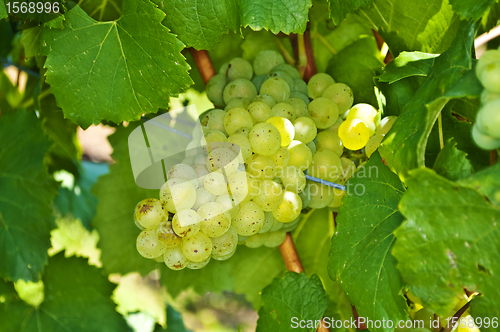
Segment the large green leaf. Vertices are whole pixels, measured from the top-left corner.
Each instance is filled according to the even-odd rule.
[[[372,2],[372,0],[329,0],[329,7],[330,15],[334,23],[338,25],[342,21],[345,19],[348,14],[353,13],[360,8],[369,6]]]
[[[284,0],[280,1],[268,0],[242,0],[240,4],[240,16],[241,24],[244,28],[248,26],[254,30],[258,31],[263,29],[268,30],[275,34],[282,32],[286,34],[293,33],[304,33],[308,20],[308,11],[312,4],[311,0]]]
[[[450,0],[450,3],[453,9],[459,13],[462,18],[467,19],[472,19],[476,20],[480,19],[483,15],[497,0],[477,0],[473,1],[463,0]]]
[[[459,182],[462,185],[470,187],[478,191],[487,197],[492,202],[500,206],[500,198],[499,194],[500,188],[500,162],[494,165],[474,174],[467,178]]]
[[[96,20],[101,22],[106,21],[111,21],[119,18],[121,14],[122,4],[122,0],[109,0],[105,1],[97,0],[79,0],[78,5],[91,17]]]
[[[457,149],[457,142],[453,139],[449,139],[446,143],[443,148],[438,155],[433,167],[433,170],[440,175],[448,179],[453,181],[464,178],[472,174],[473,170],[472,166],[469,160],[466,159],[467,154],[461,150]]]
[[[383,73],[376,78],[381,82],[387,82],[391,84],[405,78],[415,76],[427,76],[431,70],[434,63],[434,58],[440,55],[434,54],[418,52],[401,52],[398,56],[385,67]]]
[[[376,105],[376,100],[373,87],[373,78],[377,75],[376,71],[380,69],[383,65],[382,59],[375,40],[372,36],[365,36],[345,48],[340,52],[332,57],[329,65],[326,71],[334,78],[336,82],[341,82],[350,86],[353,91],[355,103],[368,103]]]
[[[305,328],[302,325],[301,331],[316,331],[315,322],[321,319],[323,314],[326,309],[328,301],[328,297],[319,278],[315,275],[308,277],[303,273],[287,272],[283,278],[276,279],[262,291],[263,305],[259,311],[259,318],[257,322],[257,332],[276,331],[274,332],[296,331],[301,321],[306,321],[301,324],[309,322],[310,325]]]
[[[425,165],[425,150],[428,137],[439,114],[448,101],[452,98],[459,98],[470,95],[475,96],[481,91],[477,89],[478,82],[472,69],[471,50],[474,38],[475,24],[465,21],[461,26],[456,39],[451,48],[434,60],[434,66],[430,74],[411,99],[404,107],[400,116],[386,137],[379,150],[381,155],[386,161],[388,165],[402,175],[408,170]]]
[[[239,15],[239,3],[231,0],[191,0],[187,1],[173,0],[152,0],[167,14],[164,23],[169,29],[178,36],[180,40],[188,46],[199,50],[204,49],[212,49],[221,39],[222,35],[231,31],[235,32],[239,30],[240,22]]]
[[[351,302],[356,308],[361,317],[367,317],[373,320],[392,320],[395,324],[400,320],[408,320],[406,301],[400,294],[403,284],[396,266],[397,262],[390,253],[395,241],[393,233],[400,225],[404,219],[398,210],[398,204],[405,190],[399,178],[384,165],[378,153],[374,153],[363,169],[357,172],[347,184],[349,191],[343,199],[343,205],[339,210],[337,217],[337,226],[332,242],[328,265],[330,276],[339,282]],[[387,331],[391,329],[383,328],[373,328],[373,331]]]
[[[398,268],[413,294],[420,298],[425,306],[443,316],[453,309],[455,297],[463,293],[463,287],[483,293],[482,297],[473,301],[472,306],[475,317],[496,317],[500,315],[499,291],[500,275],[499,259],[500,233],[499,228],[500,208],[487,202],[483,196],[473,189],[467,188],[445,179],[425,168],[410,172],[411,177],[407,180],[408,188],[400,203],[400,210],[407,219],[395,233],[397,240],[392,252],[398,261]],[[495,176],[497,182],[500,175],[497,171]],[[483,329],[491,332],[497,329]],[[478,181],[487,180],[487,176]]]
[[[454,14],[447,0],[426,0],[414,2],[405,0],[374,0],[372,4],[368,9],[360,8],[358,13],[372,29],[377,29],[387,44],[388,44],[393,55],[396,56],[402,51],[420,51],[430,53],[441,53],[451,45],[457,30],[459,21],[458,15]]]
[[[51,258],[43,278],[44,286],[44,300],[39,307],[35,308],[30,306],[19,299],[12,284],[0,281],[0,296],[4,301],[0,301],[0,318],[3,330],[24,332],[39,331],[83,331],[87,332],[118,331],[130,331],[125,321],[115,310],[115,305],[110,298],[114,285],[105,278],[99,269],[88,265],[84,258],[67,258],[61,253]]]
[[[43,161],[46,153],[51,144],[44,134],[41,128],[41,122],[33,112],[17,111],[12,114],[3,114],[0,118],[0,262],[0,276],[16,281],[20,279],[37,281],[47,261],[47,251],[50,247],[50,232],[55,226],[50,205],[57,191],[57,186],[55,182],[48,174]]]
[[[176,96],[187,88],[192,82],[187,73],[189,67],[180,52],[185,46],[161,24],[164,14],[148,1],[140,2],[126,0],[123,4],[123,15],[116,21],[101,23],[92,19],[78,6],[67,12],[64,30],[43,28],[41,39],[41,54],[48,56],[45,64],[47,81],[51,86],[51,91],[56,97],[58,105],[62,108],[65,116],[85,128],[102,120],[117,122],[136,120],[144,113],[156,112],[159,107],[168,108],[168,96]]]

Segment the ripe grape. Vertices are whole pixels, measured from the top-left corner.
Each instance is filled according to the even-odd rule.
[[[323,92],[322,97],[330,99],[336,103],[338,107],[340,115],[349,110],[353,104],[354,99],[352,90],[349,86],[343,83],[335,83],[331,85]]]
[[[253,122],[252,118],[246,109],[241,107],[237,107],[228,111],[224,119],[224,127],[228,135],[232,135],[239,129],[243,127],[247,127],[251,128],[253,126]]]
[[[205,260],[210,257],[212,250],[212,243],[209,237],[203,233],[201,231],[195,235],[191,237],[182,239],[182,252],[186,258],[193,262],[201,262]]]
[[[208,258],[201,262],[192,262],[191,260],[187,266],[187,268],[195,270],[200,269],[206,266],[210,262],[211,258],[210,255]]]
[[[337,105],[331,100],[323,97],[319,97],[314,100],[308,105],[309,115],[314,121],[318,129],[325,129],[333,125],[337,120],[339,116],[339,110]]]
[[[156,234],[160,242],[167,248],[172,248],[177,246],[181,244],[181,238],[174,232],[171,221],[164,221],[158,226],[156,230]]]
[[[318,209],[323,208],[329,205],[332,201],[334,197],[334,191],[332,187],[311,181],[307,181],[307,185],[310,199],[309,207],[311,208]]]
[[[274,70],[270,72],[268,76],[270,78],[280,78],[286,81],[290,88],[290,90],[293,90],[294,88],[294,81],[292,77],[287,73],[284,71],[276,70]]]
[[[335,182],[340,178],[342,171],[342,164],[339,156],[332,151],[327,149],[323,149],[316,152],[313,157],[311,164],[308,169],[308,174],[315,177],[328,181]]]
[[[260,182],[259,193],[252,200],[261,207],[263,211],[270,212],[278,208],[282,201],[283,200],[284,192],[279,184],[271,180],[264,180]]]
[[[214,109],[206,114],[201,124],[212,130],[218,130],[224,133],[226,133],[224,128],[223,121],[224,118],[227,112],[224,110],[218,109]]]
[[[284,101],[294,107],[295,111],[297,117],[308,117],[309,113],[307,105],[302,99],[298,98],[290,98]]]
[[[294,79],[296,78],[300,79],[300,74],[296,68],[288,64],[284,63],[280,64],[279,64],[272,68],[272,71],[284,71]]]
[[[286,224],[281,222],[277,220],[276,220],[271,212],[265,212],[265,216],[266,222],[272,223],[272,227],[267,231],[269,232],[273,232],[282,229],[285,225]]]
[[[216,200],[217,196],[209,192],[204,188],[206,187],[201,187],[197,189],[196,196],[196,201],[192,209],[196,211],[204,204],[210,202],[212,202]]]
[[[166,251],[167,247],[160,241],[156,233],[156,227],[150,227],[152,228],[147,228],[141,231],[141,232],[137,238],[136,243],[136,248],[140,255],[146,258],[152,259],[162,255]]]
[[[477,115],[477,124],[481,132],[493,138],[500,139],[500,99],[489,102],[483,105],[480,109]]]
[[[344,145],[347,149],[354,150],[358,150],[364,147],[368,141],[370,136],[370,131],[367,125],[362,121],[358,119],[347,119],[340,125],[338,134]]]
[[[240,78],[232,81],[228,83],[224,89],[223,94],[224,101],[226,104],[231,100],[235,98],[245,98],[251,100],[257,95],[257,91],[255,85],[250,81],[246,79]]]
[[[291,222],[299,216],[302,209],[302,202],[300,198],[296,193],[289,191],[285,191],[284,195],[283,200],[277,210],[272,211],[273,217],[280,222],[287,223]]]
[[[288,164],[290,160],[290,154],[287,148],[282,146],[278,150],[275,154],[271,155],[271,157],[275,163],[276,167],[283,168],[288,165]]]
[[[232,59],[228,64],[228,68],[226,72],[226,76],[229,82],[239,78],[243,78],[249,80],[253,77],[253,69],[251,64],[246,60],[242,58],[237,57]]]
[[[295,99],[299,99],[305,102],[306,105],[309,105],[310,103],[309,97],[305,94],[301,92],[297,91],[291,91],[290,94],[290,99],[294,98]]]
[[[248,138],[245,135],[236,133],[230,136],[229,135],[227,142],[232,143],[231,149],[234,153],[238,154],[241,152],[244,163],[245,162],[251,157],[252,153],[252,148]]]
[[[223,258],[235,251],[238,243],[238,235],[234,227],[230,227],[227,232],[222,235],[218,237],[211,238],[212,246],[212,258],[219,260],[223,260]]]
[[[317,135],[317,128],[315,122],[311,118],[304,116],[300,116],[302,117],[297,118],[293,123],[295,134],[294,138],[304,143],[308,143],[314,140]]]
[[[258,53],[255,58],[253,62],[253,66],[255,75],[260,75],[264,74],[267,75],[275,67],[280,64],[284,64],[284,59],[281,54],[275,51],[271,50],[265,50]]]
[[[198,179],[197,174],[193,167],[189,165],[181,163],[180,163],[171,167],[167,173],[167,179],[181,178],[190,181],[191,181],[196,187],[198,182],[197,177]]]
[[[275,77],[269,78],[263,82],[260,89],[260,93],[269,95],[274,98],[277,103],[282,102],[290,98],[290,88],[286,81],[280,78]]]
[[[186,209],[179,212],[179,213],[175,214],[172,220],[172,226],[175,233],[179,236],[185,238],[191,237],[197,234],[200,230],[200,222],[199,224],[200,219],[196,211],[190,209]]]
[[[168,215],[161,201],[153,198],[149,198],[141,201],[136,205],[134,213],[134,220],[137,225],[141,228],[145,228],[156,227],[161,223],[167,219]]]
[[[284,185],[285,190],[294,192],[299,194],[303,190],[306,184],[305,174],[301,170],[294,166],[287,166],[281,170],[280,174],[277,174],[282,181],[283,187]]]
[[[282,117],[272,117],[265,121],[270,124],[277,129],[280,135],[281,140],[280,141],[281,146],[288,146],[294,138],[295,130],[292,123],[289,119]]]
[[[364,122],[367,127],[368,127],[370,136],[373,136],[380,121],[380,114],[372,105],[366,104],[360,103],[362,104],[357,104],[349,110],[349,112],[347,115],[346,120],[358,119]]]
[[[217,197],[216,202],[220,204],[224,207],[224,209],[228,211],[231,217],[235,217],[239,210],[239,205],[238,205],[234,202],[229,194],[224,194]]]
[[[228,148],[218,148],[211,151],[208,155],[206,159],[206,165],[207,169],[211,169],[215,171],[223,169],[226,175],[228,176],[234,173],[238,170],[239,165],[239,161],[237,155],[233,151]]]
[[[177,246],[177,247],[169,249],[166,250],[163,256],[165,265],[173,270],[181,270],[188,266],[190,262],[184,255],[181,246]]]
[[[252,102],[260,101],[266,103],[269,107],[273,108],[276,103],[276,101],[272,96],[265,94],[260,94],[253,99],[252,98]]]
[[[250,176],[255,179],[262,180],[271,179],[275,177],[275,164],[272,158],[268,156],[264,156],[255,154],[249,160],[247,169]]]
[[[267,238],[268,234],[266,233],[258,233],[248,237],[244,242],[245,245],[250,248],[258,248],[262,246],[265,242]]]
[[[264,102],[260,101],[256,101],[251,103],[248,107],[248,111],[252,118],[255,124],[259,123],[264,122],[269,118],[271,117],[271,107],[267,104]]]
[[[326,149],[332,151],[340,157],[343,153],[344,150],[342,142],[337,133],[332,131],[324,131],[317,134],[316,148],[317,150]]]
[[[190,209],[194,205],[196,201],[196,189],[192,182],[190,182],[184,179],[169,179],[160,189],[160,199],[166,209],[170,212],[174,213],[178,210]]]
[[[500,50],[487,50],[483,55],[478,62],[476,69],[476,74],[478,78],[481,82],[485,89],[494,93],[500,93]]]
[[[302,142],[294,140],[290,144],[288,148],[290,155],[290,160],[288,164],[290,166],[294,166],[301,170],[304,170],[308,168],[312,161],[313,155],[309,147]]]
[[[204,186],[206,190],[216,196],[221,195],[227,193],[227,184],[225,176],[224,176],[220,170],[212,172],[205,176],[204,181]]]
[[[232,224],[235,229],[239,235],[248,236],[258,233],[262,227],[264,223],[265,217],[264,212],[259,205],[254,202],[250,201],[241,203],[240,207],[240,211],[234,219]]]
[[[235,99],[231,99],[227,104],[224,109],[224,111],[228,111],[234,108],[240,107],[246,109],[247,109],[251,102],[246,98],[233,98]]]
[[[308,86],[306,82],[299,77],[295,78],[294,77],[294,81],[295,89],[294,87],[295,92],[299,93],[304,96],[307,100],[302,99],[304,98],[299,98],[306,102],[307,105],[310,101],[308,97]]]
[[[279,131],[276,127],[271,124],[267,123],[259,123],[250,130],[249,137],[249,141],[251,145],[254,152],[265,156],[269,156],[277,152],[280,146],[282,141],[282,137]]]
[[[334,79],[329,75],[325,73],[319,73],[312,76],[307,85],[308,91],[308,96],[313,99],[315,99],[321,97],[326,89],[331,85],[335,83]]]
[[[291,104],[284,102],[280,102],[273,107],[271,111],[271,116],[274,117],[282,117],[286,118],[291,121],[294,121],[297,117],[295,109]]]
[[[481,148],[487,150],[492,150],[497,148],[500,147],[500,140],[494,139],[496,138],[491,137],[480,131],[479,127],[477,123],[473,125],[472,130],[472,137],[475,143]]]
[[[223,94],[224,89],[227,83],[227,79],[225,75],[217,74],[210,79],[207,84],[206,89],[207,96],[212,103],[218,107],[224,107],[225,105]]]

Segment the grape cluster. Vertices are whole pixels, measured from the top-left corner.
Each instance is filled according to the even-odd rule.
[[[137,239],[137,250],[144,257],[164,262],[169,268],[176,270],[185,268],[198,269],[206,266],[211,259],[226,260],[234,254],[239,243],[255,249],[261,246],[276,247],[283,242],[287,233],[297,227],[303,208],[340,208],[345,191],[306,179],[306,174],[322,180],[343,184],[354,174],[361,159],[350,160],[348,150],[358,150],[366,146],[364,159],[375,150],[395,119],[391,116],[380,121],[380,113],[367,103],[353,106],[353,93],[348,85],[335,82],[331,76],[323,73],[317,74],[306,84],[293,66],[286,64],[280,53],[265,50],[259,53],[252,64],[241,58],[236,58],[223,65],[219,72],[207,83],[207,95],[217,108],[205,112],[201,117],[203,135],[194,133],[182,162],[173,166],[167,173],[167,181],[160,190],[159,199],[146,199],[137,204],[134,214],[136,225],[142,230]]]
[[[472,129],[472,136],[477,145],[482,149],[491,150],[500,148],[500,49],[498,50],[490,50],[486,51],[477,63],[476,74],[485,89],[481,96],[481,106]]]

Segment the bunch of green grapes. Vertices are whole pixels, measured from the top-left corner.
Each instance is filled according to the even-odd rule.
[[[371,119],[362,111],[353,111],[353,93],[347,85],[335,82],[330,75],[322,73],[313,76],[307,84],[302,80],[297,69],[285,63],[283,57],[275,51],[261,51],[252,64],[243,58],[236,58],[223,65],[218,73],[207,83],[207,95],[217,108],[205,112],[201,119],[203,133],[201,137],[194,136],[181,163],[174,165],[167,173],[167,180],[160,190],[159,199],[146,199],[137,205],[134,214],[136,225],[142,230],[137,239],[137,250],[144,257],[164,262],[169,268],[176,270],[185,268],[198,269],[207,265],[211,259],[225,260],[234,255],[238,244],[254,248],[262,246],[275,247],[284,242],[287,233],[296,228],[301,219],[301,211],[306,208],[325,208],[338,209],[346,192],[317,182],[306,180],[306,174],[321,180],[343,184],[356,172],[358,160],[349,160],[349,150],[352,140],[341,137],[341,129],[351,113],[358,121],[365,123],[370,137],[379,131],[384,136],[394,121],[380,121],[377,111]]]
[[[485,89],[481,96],[481,107],[476,117],[476,121],[473,126],[472,131],[472,136],[475,142],[481,149],[492,150],[500,148],[500,49],[498,50],[489,50],[485,52],[478,62],[476,69],[476,74]]]

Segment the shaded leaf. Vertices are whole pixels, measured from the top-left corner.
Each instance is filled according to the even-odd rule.
[[[450,3],[453,9],[460,14],[463,19],[472,19],[476,20],[482,17],[482,16],[497,0],[477,0],[472,2],[465,0],[450,0]]]
[[[466,177],[472,174],[473,170],[471,163],[466,159],[467,154],[461,150],[457,149],[457,142],[453,139],[449,139],[446,143],[443,148],[438,155],[436,160],[434,164],[433,170],[438,174],[450,180],[455,181]]]
[[[489,200],[497,205],[500,205],[500,198],[499,194],[500,188],[500,164],[498,163],[479,172],[473,174],[469,177],[460,181],[460,184],[474,189],[486,196]]]
[[[122,4],[122,0],[109,0],[105,1],[95,0],[79,0],[78,4],[89,16],[96,20],[101,22],[106,21],[110,21],[115,20],[119,18],[121,14]]]
[[[348,14],[353,13],[358,9],[364,7],[368,7],[372,2],[372,0],[345,0],[347,1],[339,0],[329,0],[329,5],[330,15],[334,23],[338,24],[344,20]]]
[[[385,67],[383,74],[377,76],[377,79],[382,82],[393,83],[402,79],[413,76],[427,76],[431,70],[434,63],[434,58],[440,55],[438,54],[434,54],[418,52],[401,52],[398,56]]]

